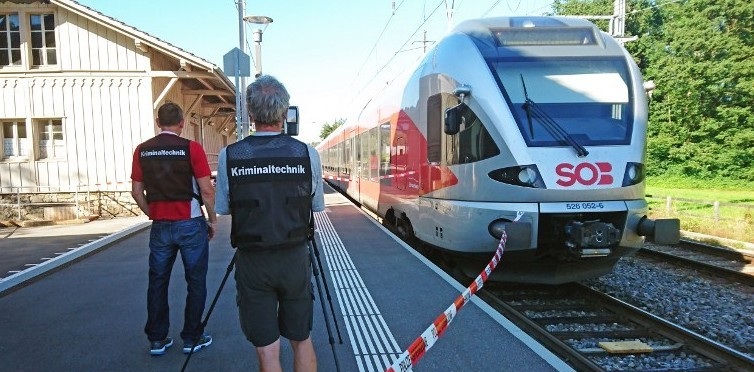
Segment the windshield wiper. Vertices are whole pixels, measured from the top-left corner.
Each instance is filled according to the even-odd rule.
[[[532,116],[539,121],[542,125],[558,142],[569,145],[574,149],[579,157],[585,157],[590,153],[581,145],[566,131],[540,107],[533,101],[529,98],[523,75],[520,74],[525,97],[525,101],[522,107],[526,111],[530,133],[534,139],[533,125]]]

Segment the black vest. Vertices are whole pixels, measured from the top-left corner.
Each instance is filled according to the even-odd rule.
[[[256,250],[297,246],[306,241],[311,234],[310,221],[312,206],[312,175],[311,164],[307,145],[302,142],[284,135],[250,136],[226,148],[229,200],[232,215],[231,246],[244,250]]]
[[[142,170],[147,202],[160,201],[183,201],[195,198],[199,199],[193,188],[193,173],[191,165],[189,150],[189,140],[176,135],[162,134],[144,142],[140,147],[139,159]]]

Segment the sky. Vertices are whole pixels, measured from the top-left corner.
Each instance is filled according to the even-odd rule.
[[[317,142],[323,124],[346,118],[365,105],[366,97],[396,77],[400,71],[412,67],[424,53],[424,45],[431,49],[431,42],[439,40],[457,24],[468,19],[499,16],[526,15],[542,15],[551,11],[552,0],[269,0],[246,0],[245,15],[260,15],[272,18],[273,22],[263,29],[261,49],[262,72],[274,76],[284,84],[291,95],[291,105],[300,106],[300,141]],[[80,3],[192,53],[222,68],[224,55],[240,45],[239,14],[236,0],[75,0]],[[244,23],[246,47],[242,49],[252,57],[252,75],[255,56],[253,33],[259,26]],[[231,72],[226,74],[234,82],[234,76]]]

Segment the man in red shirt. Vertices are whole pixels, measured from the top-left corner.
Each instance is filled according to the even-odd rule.
[[[148,319],[144,329],[150,342],[150,355],[163,355],[174,342],[168,335],[169,323],[168,288],[173,265],[179,251],[183,262],[188,290],[186,299],[184,326],[180,335],[184,342],[183,353],[195,352],[211,344],[213,338],[204,332],[201,320],[206,300],[206,281],[209,240],[214,236],[216,221],[214,189],[210,179],[211,173],[204,149],[199,143],[180,137],[184,126],[183,110],[174,103],[166,103],[159,108],[156,123],[161,129],[161,133],[137,146],[133,155],[132,172],[132,195],[141,210],[153,221],[150,234],[149,279],[147,298]],[[208,212],[206,218],[201,208],[202,203]]]

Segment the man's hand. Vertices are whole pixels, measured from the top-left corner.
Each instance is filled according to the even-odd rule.
[[[208,237],[210,241],[215,235],[216,233],[216,223],[208,222]]]

